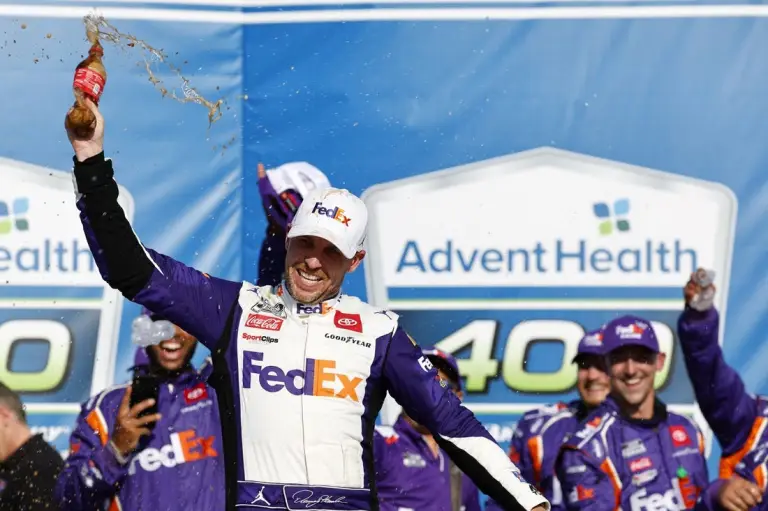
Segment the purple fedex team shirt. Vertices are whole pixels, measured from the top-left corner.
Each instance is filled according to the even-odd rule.
[[[374,457],[377,487],[381,511],[452,511],[451,500],[449,457],[441,450],[436,458],[432,450],[422,436],[401,416],[392,428],[377,428],[374,434]],[[467,476],[463,474],[461,487],[462,493],[462,511],[480,511],[479,496],[478,489]]]

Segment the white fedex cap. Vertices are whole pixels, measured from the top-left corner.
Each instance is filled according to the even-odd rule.
[[[316,167],[306,162],[290,162],[275,168],[267,170],[266,173],[275,191],[280,194],[289,189],[293,189],[300,194],[302,198],[306,197],[312,190],[327,188],[332,186],[326,175]]]
[[[346,258],[351,259],[358,251],[362,250],[367,228],[368,213],[367,208],[362,200],[345,189],[326,188],[311,191],[309,195],[305,197],[295,215],[287,237],[291,238],[301,236],[315,236],[320,237],[334,244]]]

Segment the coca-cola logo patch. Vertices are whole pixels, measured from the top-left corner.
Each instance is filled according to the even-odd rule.
[[[254,328],[273,331],[279,331],[281,328],[284,320],[279,318],[275,318],[259,314],[249,314],[248,318],[246,319],[245,326],[250,328]]]
[[[638,459],[634,460],[630,463],[630,470],[633,472],[638,472],[652,468],[652,463],[649,457],[643,457]]]
[[[354,331],[359,333],[363,332],[361,319],[359,314],[347,314],[336,310],[334,318],[334,325],[338,328]]]
[[[204,399],[208,398],[208,392],[205,384],[201,383],[184,390],[184,400],[187,405],[191,405],[195,403]]]

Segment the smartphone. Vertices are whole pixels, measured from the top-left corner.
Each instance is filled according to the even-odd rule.
[[[130,402],[131,408],[145,400],[150,399],[155,399],[155,404],[139,413],[139,417],[154,414],[158,412],[158,408],[157,404],[159,391],[159,381],[155,376],[146,374],[135,373],[133,378]]]

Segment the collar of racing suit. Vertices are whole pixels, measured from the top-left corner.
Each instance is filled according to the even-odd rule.
[[[292,297],[288,291],[284,280],[277,287],[275,291],[276,295],[282,299],[287,311],[291,314],[301,316],[305,316],[318,313],[325,314],[331,311],[338,303],[342,296],[342,290],[335,296],[318,304],[308,305],[299,302]]]
[[[667,405],[657,398],[655,399],[654,404],[653,416],[649,419],[640,419],[632,418],[623,413],[621,409],[614,399],[609,396],[604,402],[611,408],[617,411],[624,421],[625,421],[639,427],[650,428],[658,426],[661,423],[667,420],[668,416]]]

